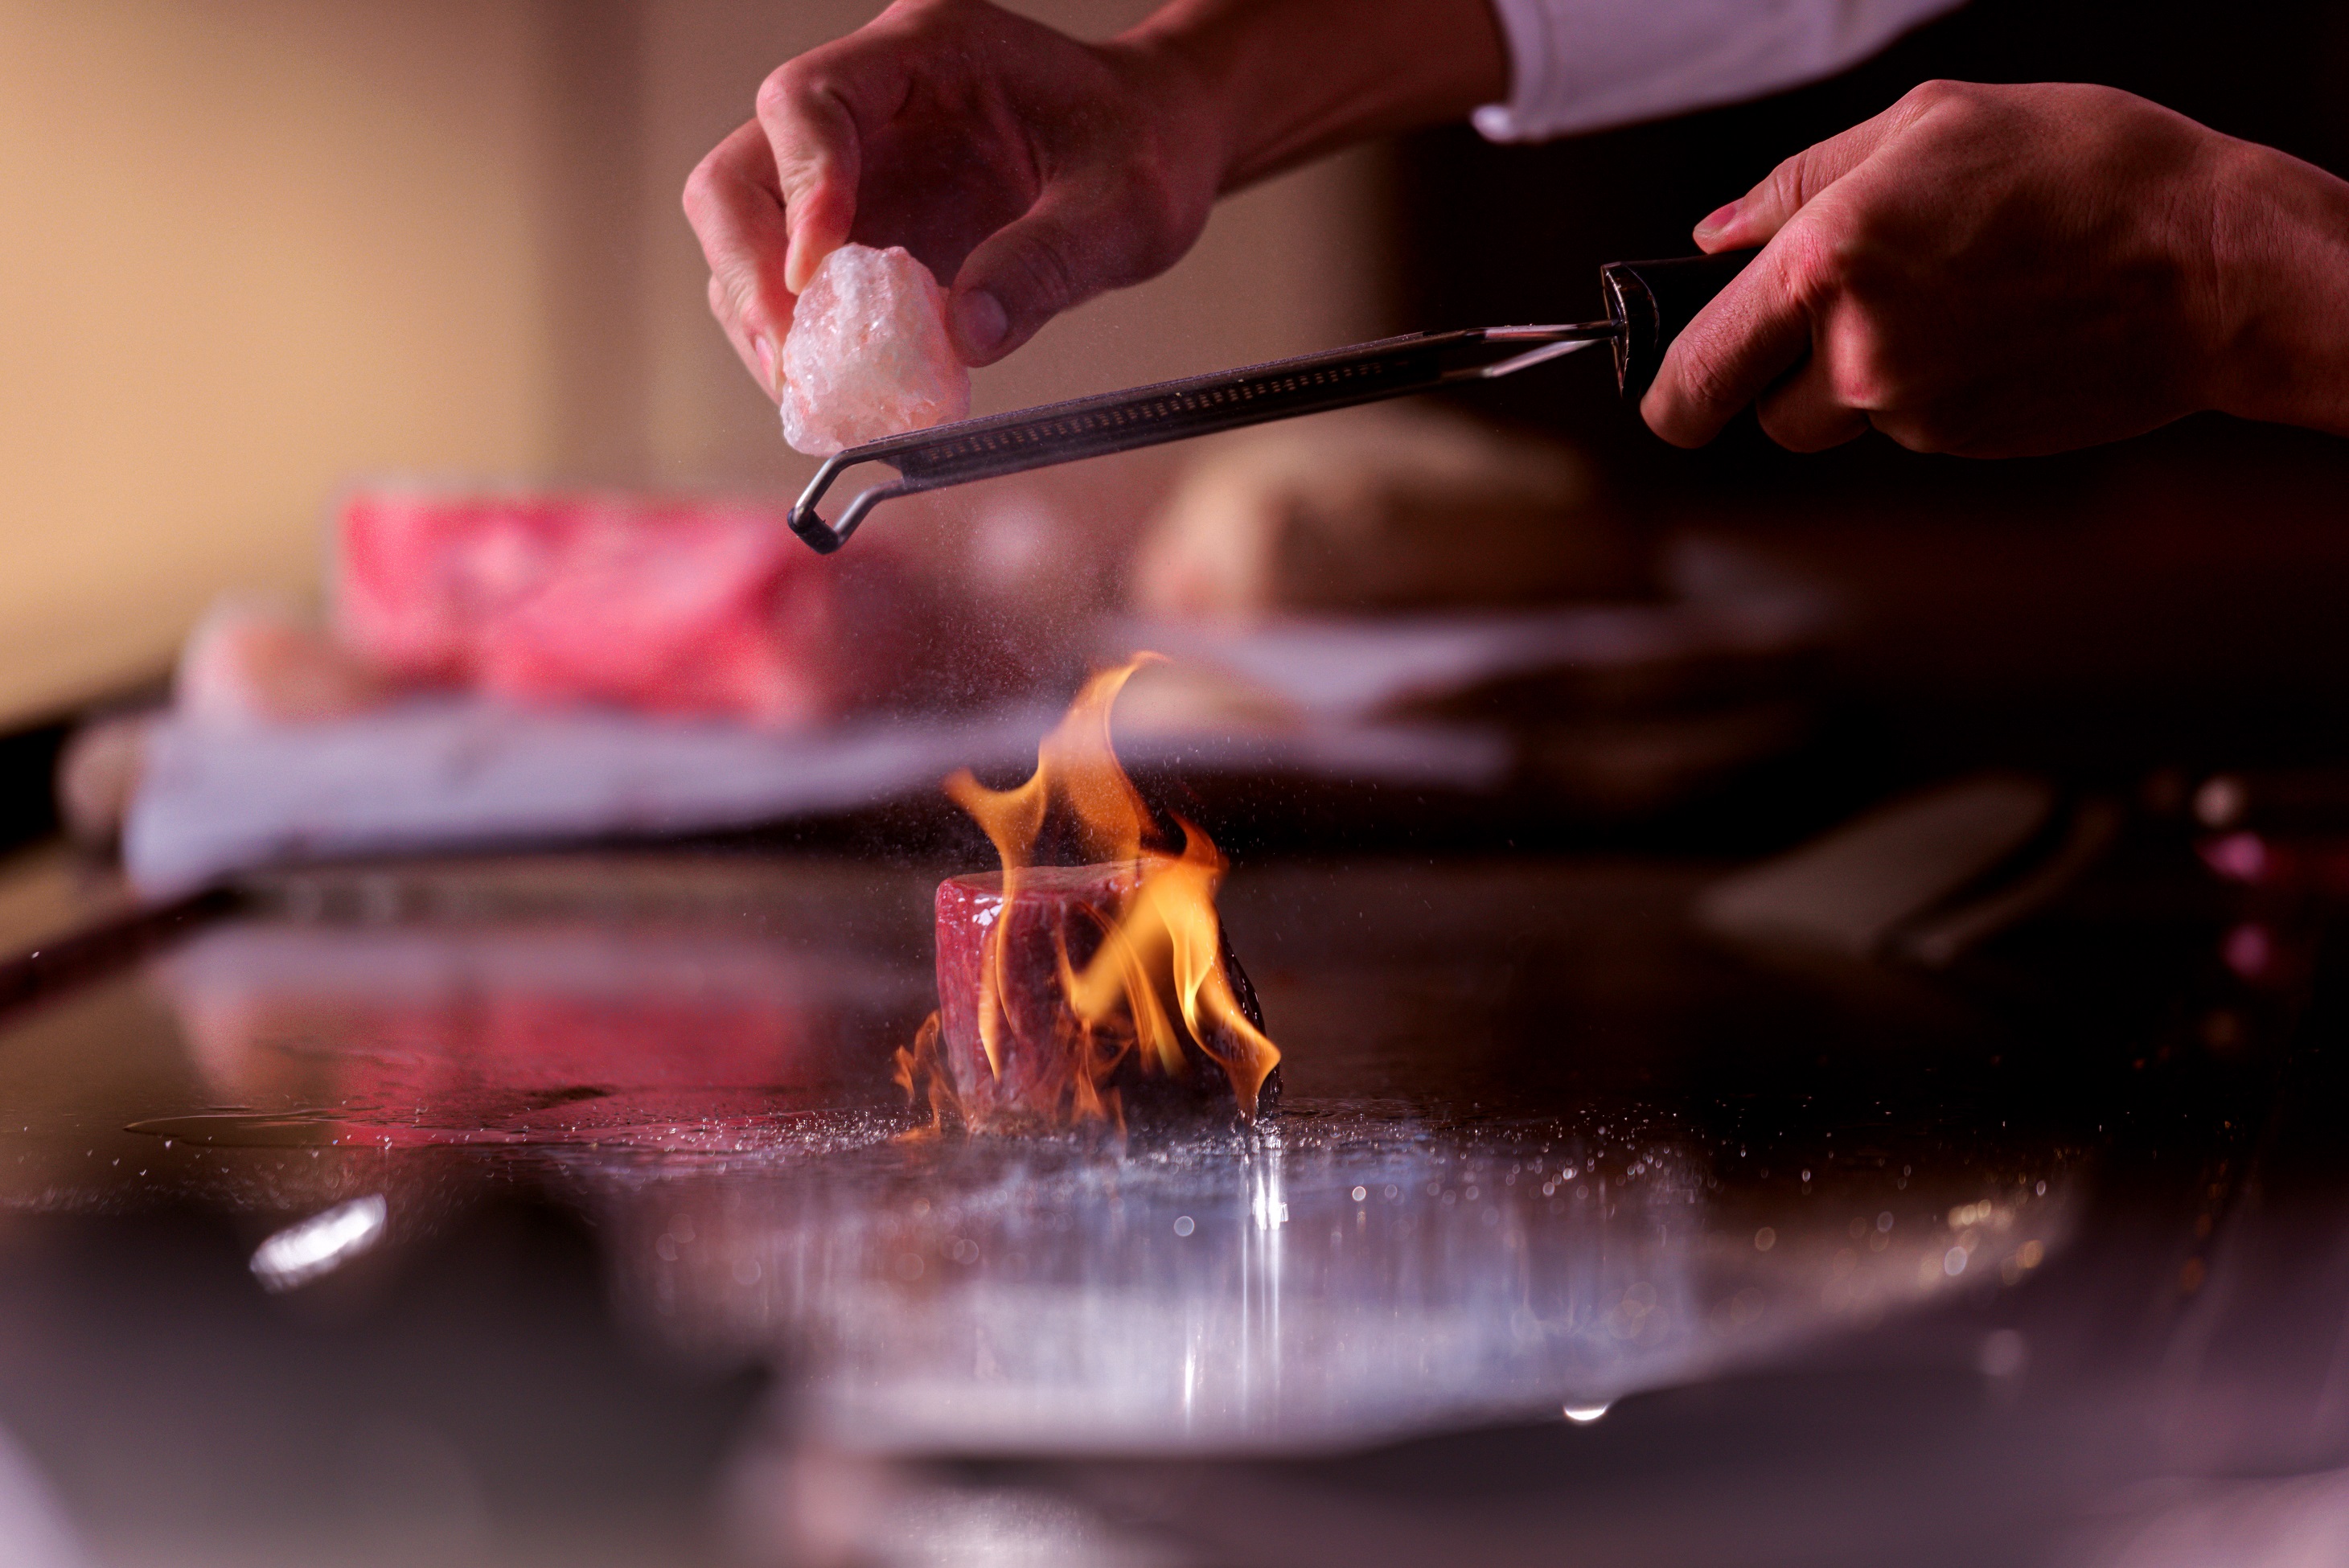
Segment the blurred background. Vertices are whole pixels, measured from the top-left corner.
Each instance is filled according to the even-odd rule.
[[[199,613],[227,590],[316,597],[331,503],[351,483],[398,477],[786,495],[809,473],[705,315],[702,263],[677,203],[683,179],[776,63],[866,18],[861,0],[493,0],[488,4],[14,4],[0,5],[0,189],[17,221],[0,266],[0,723],[20,731],[160,676]],[[1838,673],[1899,743],[2106,754],[2306,746],[2316,715],[2339,716],[2349,663],[2331,587],[2349,549],[2334,521],[2345,469],[2336,443],[2209,420],[2078,458],[1992,466],[1913,457],[1874,438],[1821,459],[1788,459],[1747,424],[1692,458],[1654,443],[1587,366],[1459,399],[1480,418],[1547,429],[1588,453],[1618,509],[1651,540],[1686,527],[1742,532],[1839,592],[1849,614]],[[1366,149],[1227,201],[1195,253],[1163,279],[1080,309],[977,384],[982,413],[1413,329],[1589,315],[1600,261],[1685,251],[1688,223],[1799,147],[1869,115],[1924,77],[2102,80],[2142,91],[2218,126],[2339,167],[2349,119],[2337,89],[2349,35],[2332,6],[2266,6],[2256,27],[2214,28],[2194,6],[2027,5],[1984,0],[1839,79],[1755,103],[1537,148],[1493,148],[1460,127]],[[1117,568],[1190,449],[1088,464],[1039,480],[1078,558]],[[1146,0],[1028,0],[1016,7],[1082,36],[1106,36],[1147,11]]]

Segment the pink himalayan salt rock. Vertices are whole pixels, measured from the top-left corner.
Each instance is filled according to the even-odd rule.
[[[750,504],[604,495],[511,497],[359,492],[343,507],[335,588],[337,633],[344,645],[400,679],[467,688],[535,707],[589,701],[657,714],[726,716],[783,730],[820,725],[853,712],[916,704],[942,684],[941,657],[967,658],[934,595],[885,548],[834,562],[812,553],[790,533],[782,510]]]
[[[947,296],[926,268],[900,246],[883,250],[846,243],[826,257],[796,303],[793,322],[782,349],[783,395],[781,410],[785,438],[793,449],[811,456],[828,456],[843,449],[968,417],[969,376],[950,342],[946,323]]]

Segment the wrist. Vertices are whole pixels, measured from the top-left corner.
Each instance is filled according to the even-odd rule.
[[[1219,190],[1227,192],[1367,138],[1455,119],[1507,95],[1507,50],[1490,0],[1384,0],[1371,6],[1356,0],[1172,0],[1116,41],[1156,59],[1206,104],[1220,166]]]
[[[1217,195],[1235,190],[1256,179],[1280,131],[1261,90],[1264,67],[1269,57],[1284,54],[1293,44],[1293,19],[1273,0],[1232,5],[1228,0],[1172,0],[1117,39],[1113,46],[1130,51],[1170,100],[1166,119],[1196,148],[1210,150]]]
[[[2349,434],[2349,182],[2273,149],[2237,141],[2217,163],[2209,252],[2217,329],[2210,407],[2241,418]]]
[[[1243,133],[1232,72],[1217,40],[1195,28],[1161,23],[1164,12],[1101,46],[1119,63],[1131,84],[1161,150],[1204,182],[1210,199],[1229,188]]]

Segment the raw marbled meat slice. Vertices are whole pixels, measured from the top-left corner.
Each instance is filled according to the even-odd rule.
[[[346,645],[398,677],[463,686],[536,706],[591,700],[660,714],[730,716],[792,728],[921,697],[946,655],[939,605],[885,547],[836,559],[815,556],[790,534],[783,511],[756,505],[600,496],[484,498],[362,492],[345,504],[336,593],[338,633]]]
[[[1085,866],[1034,868],[1022,872],[1011,909],[1005,911],[1000,872],[950,878],[937,887],[935,909],[941,1056],[965,1117],[972,1125],[1065,1123],[1088,1090],[1076,1080],[1081,1058],[1068,1045],[1081,1030],[1063,989],[1058,956],[1064,944],[1071,970],[1081,973],[1142,881],[1148,862],[1133,861]],[[1177,1016],[1185,1070],[1170,1077],[1128,1047],[1092,1092],[1115,1092],[1127,1116],[1169,1109],[1229,1113],[1236,1101],[1227,1072],[1184,1028]],[[1008,948],[999,1066],[990,1066],[981,1033],[988,933],[999,924]],[[1221,958],[1242,1012],[1260,1031],[1264,1024],[1255,993],[1225,937]],[[1258,1111],[1269,1110],[1278,1097],[1278,1068],[1259,1090]],[[1103,1056],[1132,1041],[1131,1029],[1102,1041]]]
[[[220,927],[173,953],[156,976],[179,1017],[196,1068],[216,1098],[233,1104],[329,1107],[334,1121],[415,1141],[590,1139],[616,1131],[626,1143],[721,1146],[771,1122],[776,1109],[814,1101],[849,1063],[841,1043],[905,1023],[906,989],[854,955],[794,950],[735,930],[525,922],[454,929],[420,924],[247,923]],[[283,1048],[288,1039],[313,1043],[297,1053]]]
[[[882,250],[847,243],[827,256],[795,304],[793,321],[782,349],[783,393],[781,410],[786,441],[798,451],[820,457],[895,434],[964,418],[969,408],[969,376],[952,345],[946,324],[946,294],[925,266],[901,246]]]

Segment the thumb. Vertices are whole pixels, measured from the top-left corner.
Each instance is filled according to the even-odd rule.
[[[1692,237],[1707,253],[1762,247],[1804,206],[1862,162],[1915,116],[1909,98],[1905,98],[1875,117],[1785,160],[1744,196],[1715,211],[1695,225]]]
[[[1050,192],[1036,207],[982,242],[967,259],[953,283],[952,321],[957,347],[968,365],[987,366],[1024,344],[1052,317],[1124,279],[1126,258],[1112,237],[1122,225],[1107,211],[1087,218],[1070,197]]]

